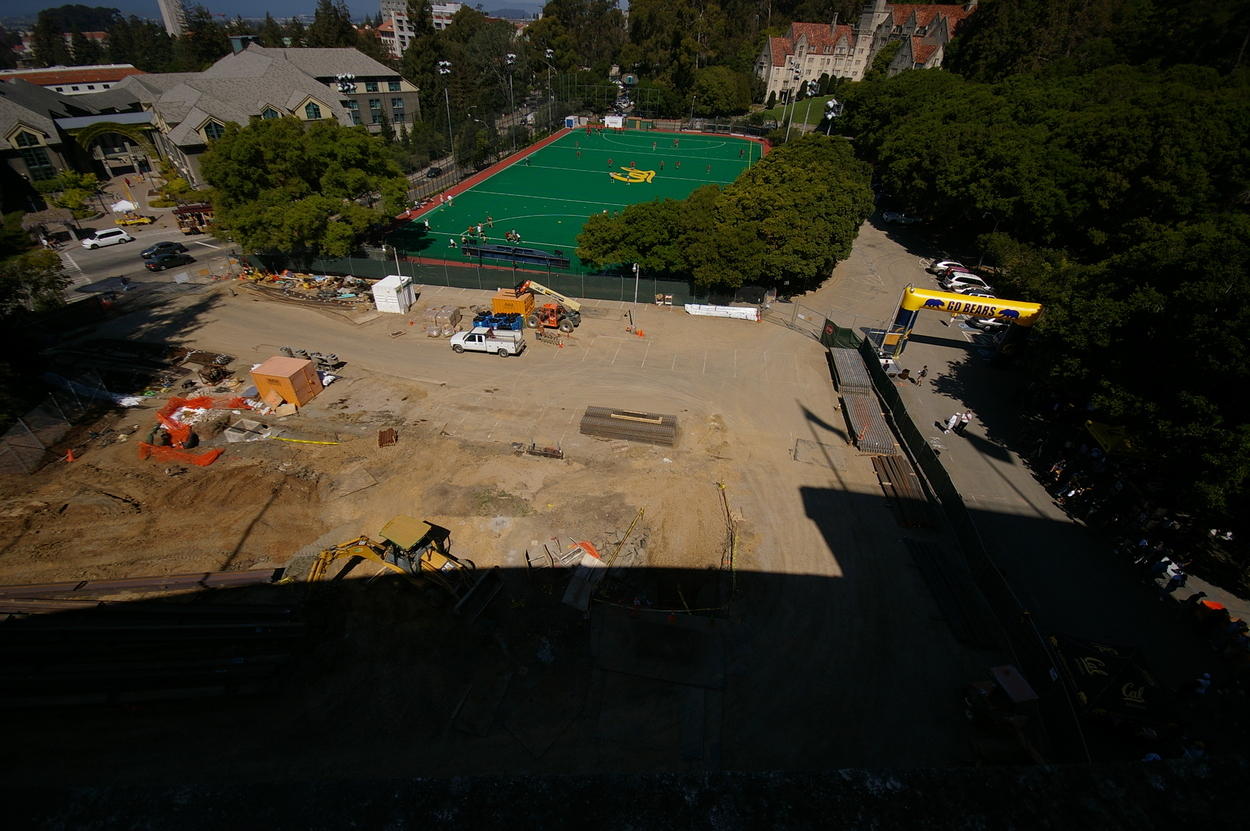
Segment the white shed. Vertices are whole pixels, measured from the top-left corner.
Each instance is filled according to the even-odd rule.
[[[379,311],[402,314],[406,313],[416,299],[416,293],[412,278],[404,275],[389,275],[373,285],[372,291],[376,306]]]

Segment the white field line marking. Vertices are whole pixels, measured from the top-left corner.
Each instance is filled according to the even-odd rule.
[[[621,344],[619,344],[615,353],[610,363],[610,364],[614,366],[616,362],[617,357],[621,348]]]
[[[645,366],[651,343],[647,342],[643,357],[640,364],[640,368],[645,368]]]

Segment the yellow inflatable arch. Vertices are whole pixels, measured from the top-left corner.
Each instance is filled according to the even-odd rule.
[[[921,312],[928,310],[953,315],[967,315],[980,318],[994,318],[1007,321],[1023,327],[1030,327],[1036,322],[1043,308],[1041,304],[923,289],[908,286],[903,292],[896,318],[883,340],[882,351],[896,356],[900,354]]]

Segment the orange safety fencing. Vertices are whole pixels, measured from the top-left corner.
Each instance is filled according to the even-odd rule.
[[[202,409],[251,409],[243,397],[213,398],[205,395],[194,398],[173,397],[155,413],[157,418],[169,433],[174,447],[183,447],[191,436],[191,425],[183,424],[171,418],[176,411],[183,408]]]
[[[223,450],[219,448],[198,453],[177,448],[154,445],[141,441],[138,445],[139,459],[144,460],[151,458],[155,458],[161,461],[180,462],[203,466],[210,465],[222,455]]]

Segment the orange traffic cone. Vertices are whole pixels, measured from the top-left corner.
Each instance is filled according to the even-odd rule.
[[[72,448],[70,448],[65,456],[64,461],[68,462],[72,462],[76,461],[76,457]]]

